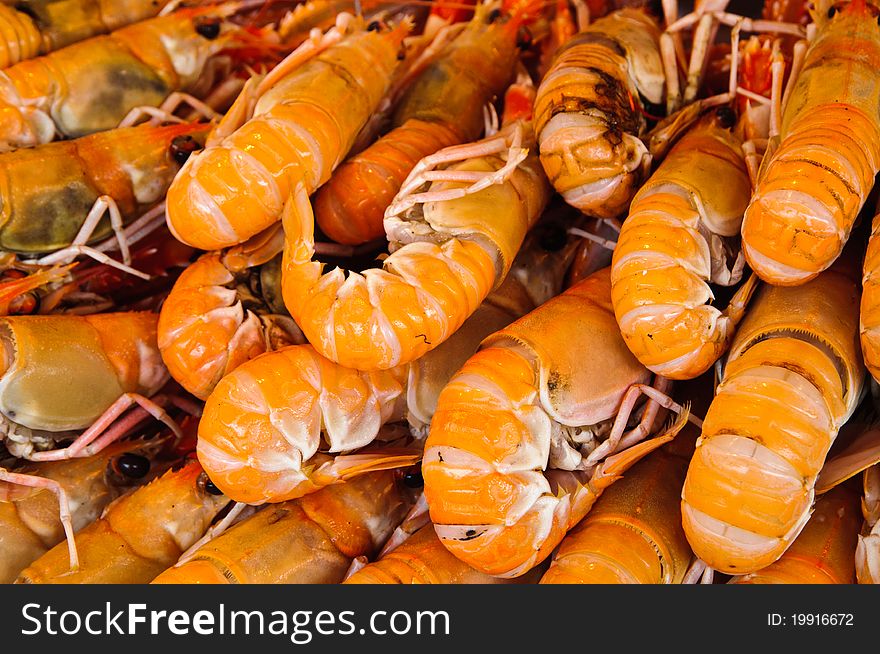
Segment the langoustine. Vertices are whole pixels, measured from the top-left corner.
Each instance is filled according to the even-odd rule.
[[[169,5],[177,3],[166,0],[127,0],[123,2],[115,0],[32,0],[14,5],[10,3],[0,4],[0,33],[4,34],[0,42],[0,69],[13,65],[23,60],[32,58],[96,35],[105,33],[157,15]]]
[[[178,565],[170,568],[155,578],[152,583],[206,583],[229,584],[278,583],[339,583],[354,558],[375,554],[405,515],[413,500],[415,490],[408,487],[400,470],[390,470],[364,474],[345,483],[326,487],[310,495],[267,507],[201,546]]]
[[[571,204],[589,215],[602,218],[615,218],[623,212],[647,175],[652,158],[647,145],[642,141],[647,121],[640,110],[642,97],[655,104],[662,103],[665,86],[664,68],[660,48],[660,30],[653,18],[638,9],[621,9],[599,19],[560,47],[550,68],[539,86],[535,106],[535,129],[543,167],[555,189]]]
[[[189,459],[148,484],[121,498],[110,506],[103,516],[80,531],[75,538],[80,558],[77,570],[70,570],[66,547],[60,544],[36,560],[18,576],[15,583],[147,583],[172,564],[203,535],[217,515],[230,502],[210,482],[196,459]]]
[[[4,190],[0,204],[0,249],[45,266],[67,262],[82,253],[141,277],[149,277],[131,267],[130,245],[137,234],[126,235],[125,227],[159,203],[182,164],[191,153],[200,148],[209,129],[208,125],[195,122],[154,127],[147,125],[109,130],[83,137],[0,154],[0,184]],[[115,236],[115,248],[121,252],[122,262],[111,260],[102,250],[90,245],[111,235]]]
[[[25,61],[0,72],[0,152],[49,142],[58,136],[77,137],[116,127],[131,110],[144,105],[158,107],[174,93],[192,90],[206,72],[210,74],[212,57],[231,45],[236,28],[222,19],[235,10],[233,4],[184,9],[123,28],[108,35],[94,37],[38,58]],[[126,80],[124,85],[117,80],[120,76]]]
[[[217,250],[242,243],[281,220],[283,205],[299,185],[307,196],[327,181],[335,167],[340,163],[388,89],[398,61],[397,54],[409,27],[404,23],[394,29],[366,30],[361,22],[348,14],[339,14],[336,25],[317,40],[308,40],[263,78],[253,78],[221,122],[205,150],[188,161],[170,187],[166,202],[167,222],[173,234],[183,242],[204,250]]]
[[[827,11],[813,9],[813,17],[818,30],[808,49],[801,69],[784,106],[778,144],[773,144],[763,162],[754,194],[744,216],[742,227],[743,250],[750,267],[766,282],[778,285],[796,285],[808,282],[832,264],[844,248],[856,218],[869,193],[880,166],[880,116],[875,75],[880,62],[880,27],[864,0],[854,0],[839,10],[830,3],[822,3]]]
[[[46,462],[14,468],[15,480],[21,481],[21,476],[37,477],[37,485],[46,480],[53,482],[46,486],[38,485],[30,487],[5,482],[4,500],[0,505],[0,583],[11,583],[25,567],[65,539],[65,528],[62,522],[62,509],[57,495],[53,492],[55,483],[61,487],[68,505],[71,532],[78,531],[95,520],[114,499],[128,490],[148,481],[163,470],[162,463],[154,460],[162,443],[137,439],[118,442],[90,457],[56,462]]]
[[[599,495],[635,462],[675,436],[688,413],[662,393],[669,387],[662,378],[650,387],[651,375],[626,348],[617,330],[610,302],[610,270],[604,268],[483,341],[481,349],[467,361],[441,393],[426,445],[422,467],[431,519],[444,545],[455,555],[478,570],[500,576],[520,576],[545,559],[574,525],[587,514]],[[684,413],[663,435],[644,441],[651,432],[661,405]],[[627,430],[640,394],[650,397],[637,427]]]
[[[367,148],[341,164],[314,198],[315,221],[322,232],[338,243],[359,244],[382,237],[384,213],[412,169],[422,158],[446,147],[475,140],[481,135],[484,126],[483,107],[504,91],[513,76],[514,65],[517,60],[517,21],[498,17],[491,20],[488,8],[480,8],[464,30],[442,49],[405,91],[391,119],[391,130]]]
[[[282,291],[285,304],[313,347],[327,358],[350,368],[373,371],[407,364],[444,342],[505,278],[529,228],[536,223],[549,198],[550,188],[541,170],[534,147],[529,105],[521,101],[534,93],[529,78],[523,77],[507,91],[503,127],[497,135],[466,145],[445,148],[418,163],[385,213],[385,229],[392,254],[382,262],[382,268],[346,273],[338,268],[324,274],[324,265],[314,260],[314,219],[304,185],[300,185],[285,205],[283,221],[285,241],[282,275]]]
[[[0,320],[0,427],[5,446],[13,455],[34,460],[53,460],[91,455],[124,434],[128,417],[113,426],[114,421],[135,404],[164,422],[179,435],[179,429],[160,405],[150,400],[169,379],[156,343],[156,315],[148,312],[122,312],[87,316],[65,315],[7,317]],[[76,436],[72,444],[60,449],[53,449],[57,442]]]
[[[278,502],[298,497],[372,469],[415,463],[420,455],[391,448],[378,448],[366,455],[356,452],[374,441],[383,425],[403,420],[409,421],[417,435],[423,433],[436,408],[437,395],[460,364],[475,350],[481,338],[533,307],[523,287],[511,280],[493,296],[444,344],[412,363],[387,370],[363,372],[341,366],[325,358],[308,345],[290,346],[264,354],[240,365],[221,380],[207,400],[199,430],[198,455],[213,481],[236,501],[251,503]]]
[[[711,567],[733,575],[753,572],[777,560],[792,543],[808,521],[815,495],[813,487],[839,429],[856,408],[864,389],[865,371],[858,345],[857,320],[859,290],[852,273],[842,265],[828,270],[806,284],[796,287],[763,286],[752,301],[751,308],[740,325],[724,365],[723,376],[703,424],[703,432],[688,471],[682,495],[683,524],[693,551]]]
[[[173,378],[192,394],[203,400],[207,398],[221,378],[245,361],[265,352],[296,344],[304,344],[305,339],[284,307],[280,293],[280,252],[272,257],[275,248],[269,245],[268,251],[243,252],[241,248],[204,254],[183,271],[162,306],[157,327],[158,344],[164,362]]]

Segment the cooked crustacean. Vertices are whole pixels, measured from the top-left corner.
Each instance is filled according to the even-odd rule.
[[[3,190],[0,206],[0,251],[11,252],[40,265],[66,263],[78,255],[86,255],[146,279],[150,276],[131,268],[130,245],[139,234],[126,234],[125,227],[162,201],[168,188],[181,165],[192,152],[201,148],[209,129],[207,124],[193,122],[160,126],[141,125],[105,131],[75,139],[50,143],[0,154],[0,186]],[[123,261],[118,263],[90,244],[114,235]],[[136,232],[158,222],[148,216],[133,227]],[[35,284],[44,283],[39,277],[29,281]]]
[[[166,206],[168,227],[182,241],[200,249],[217,250],[242,243],[278,222],[287,199],[300,187],[308,195],[326,182],[390,87],[392,74],[398,64],[397,54],[409,28],[406,22],[392,29],[366,30],[363,22],[347,14],[339,14],[336,25],[318,39],[306,41],[266,76],[251,80],[216,129],[206,149],[188,161],[169,188]]]
[[[708,282],[729,286],[740,281],[744,261],[740,253],[731,255],[729,242],[737,236],[751,189],[739,130],[735,130],[735,115],[727,105],[708,112],[696,125],[685,133],[634,198],[616,243],[612,266],[612,299],[623,338],[634,355],[653,372],[674,379],[694,378],[709,369],[727,349],[757,280],[752,276],[723,311],[710,304],[714,296]]]
[[[796,538],[809,519],[816,480],[840,428],[856,408],[864,389],[865,370],[858,344],[859,289],[854,272],[841,262],[804,285],[793,287],[761,286],[739,328],[727,356],[717,393],[705,417],[702,435],[692,460],[682,493],[683,525],[694,552],[712,568],[731,574],[752,573],[776,561]]]
[[[211,478],[230,498],[247,503],[277,502],[295,498],[363,472],[415,462],[420,456],[379,447],[367,455],[356,452],[376,440],[383,425],[407,419],[418,436],[424,434],[436,408],[438,394],[458,367],[474,352],[482,339],[534,307],[521,284],[511,278],[490,297],[448,341],[412,363],[387,370],[363,372],[338,365],[320,355],[309,345],[288,346],[244,362],[222,378],[207,400],[199,429],[198,455]]]
[[[464,364],[441,393],[428,436],[422,467],[431,519],[444,546],[470,566],[492,575],[521,576],[547,557],[570,529],[588,513],[600,494],[635,462],[675,436],[689,413],[667,397],[668,382],[660,377],[651,387],[651,374],[630,354],[617,329],[611,305],[610,268],[604,268],[483,341],[481,349]],[[647,441],[661,406],[679,411],[679,419],[661,435]],[[646,405],[636,408],[641,394],[649,396]],[[638,424],[630,429],[630,419],[638,416]]]
[[[638,9],[621,9],[599,19],[560,47],[550,68],[539,86],[535,106],[535,126],[542,165],[555,189],[571,204],[589,215],[604,218],[616,218],[623,212],[647,175],[653,158],[642,138],[646,130],[646,119],[642,110],[642,98],[659,105],[664,99],[665,80],[660,45],[660,29],[653,18]]]
[[[315,221],[323,233],[338,243],[359,244],[385,236],[384,213],[413,167],[423,158],[443,148],[475,140],[481,135],[484,127],[483,106],[502,93],[512,78],[518,52],[516,47],[518,22],[501,20],[484,5],[480,7],[465,29],[441,50],[406,91],[395,110],[388,133],[367,148],[341,164],[327,183],[319,189],[314,200]]]
[[[166,101],[177,101],[171,94],[190,91],[210,70],[213,56],[232,45],[239,29],[224,19],[235,10],[235,3],[183,9],[71,45],[44,56],[24,61],[0,72],[0,151],[46,143],[58,136],[77,137],[116,127],[132,109],[143,106],[158,107]]]
[[[875,12],[864,0],[853,0],[840,7],[829,2],[819,3],[811,12],[818,29],[807,50],[803,64],[784,106],[778,144],[772,142],[742,224],[743,251],[750,266],[763,280],[776,285],[799,285],[811,280],[835,261],[845,246],[851,230],[880,169],[880,90],[875,82],[880,60],[880,31]]]
[[[169,378],[156,343],[157,315],[149,312],[121,312],[89,315],[12,316],[0,319],[0,434],[7,450],[16,456],[36,460],[52,460],[88,456],[125,434],[130,422],[123,414],[134,404],[163,421],[179,436],[181,431],[161,406],[149,398],[157,393]],[[69,446],[56,448],[57,441],[75,438]]]
[[[681,527],[680,494],[689,459],[662,448],[633,466],[621,479],[605,491],[584,519],[563,539],[550,567],[541,579],[542,584],[664,583],[669,584],[682,583],[694,558]]]
[[[445,148],[419,161],[385,212],[385,229],[392,254],[381,263],[383,267],[345,274],[340,267],[324,274],[324,264],[314,260],[314,219],[303,185],[286,204],[283,219],[285,242],[282,276],[282,291],[285,304],[313,347],[322,355],[345,366],[368,371],[388,369],[411,362],[444,342],[503,281],[528,231],[539,219],[551,193],[535,152],[528,100],[535,92],[528,78],[523,77],[507,91],[502,129],[498,134],[474,143]]]
[[[401,544],[377,560],[364,566],[346,579],[343,583],[348,584],[491,584],[514,583],[534,583],[538,574],[529,574],[513,579],[498,578],[473,569],[450,553],[439,540],[432,526],[428,524],[419,529]]]
[[[298,499],[266,507],[200,547],[177,566],[170,568],[154,579],[153,583],[173,584],[178,583],[251,584],[256,583],[338,583],[342,580],[352,560],[360,556],[373,556],[404,517],[413,500],[414,490],[408,486],[401,471],[390,470],[364,474],[343,484],[332,485]]]
[[[15,583],[147,583],[175,562],[181,554],[198,540],[229,501],[208,479],[197,460],[191,458],[167,471],[163,475],[113,503],[103,516],[80,531],[75,538],[80,557],[78,569],[71,571],[66,547],[61,543],[36,560],[18,576]]]
[[[298,328],[287,313],[280,296],[280,241],[278,251],[271,247],[268,253],[243,253],[240,248],[204,254],[181,274],[162,306],[158,324],[158,342],[162,357],[172,377],[195,396],[205,400],[220,379],[244,362],[258,355],[287,345],[304,344],[305,340]]]
[[[30,477],[27,482],[37,481],[32,487],[3,481],[0,506],[0,583],[11,583],[25,567],[65,539],[65,533],[58,496],[53,492],[55,483],[60,486],[68,505],[71,532],[78,531],[98,518],[107,506],[120,495],[156,476],[163,470],[163,463],[154,458],[163,445],[155,440],[136,439],[117,442],[90,457],[54,462],[45,462],[16,467],[14,471],[14,479],[20,482],[23,476]],[[53,482],[44,486],[40,484],[44,479]]]
[[[29,0],[22,2],[9,2],[0,5],[0,69],[16,64],[20,61],[38,56],[87,38],[108,32],[157,15],[174,2],[167,0]]]

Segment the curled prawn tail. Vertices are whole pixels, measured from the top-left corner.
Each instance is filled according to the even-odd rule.
[[[44,40],[42,35],[30,16],[7,5],[0,5],[0,32],[3,36],[0,40],[0,69],[6,68],[27,59],[35,57],[43,52]]]
[[[776,285],[799,285],[811,280],[833,263],[843,249],[859,211],[873,185],[875,175],[880,165],[880,123],[854,106],[838,104],[816,108],[797,118],[763,170],[751,202],[744,216],[742,227],[743,251],[750,266],[763,280]]]
[[[618,238],[612,261],[612,301],[620,330],[629,350],[650,370],[670,379],[689,379],[704,373],[726,350],[757,282],[753,277],[738,291],[724,312],[712,305],[713,293],[710,283],[729,287],[740,280],[745,260],[741,254],[729,258],[730,241],[739,232],[742,214],[749,201],[751,189],[740,141],[728,128],[727,110],[708,113],[685,134],[634,198]]]
[[[476,569],[495,576],[520,577],[548,556],[567,533],[590,509],[600,494],[639,459],[671,440],[687,420],[687,411],[662,435],[607,458],[586,478],[585,473],[556,470],[545,473],[554,421],[541,405],[533,362],[523,348],[499,345],[482,349],[465,364],[441,394],[426,445],[422,468],[431,517],[440,540],[454,555]]]
[[[613,255],[612,296],[616,318],[628,347],[641,363],[657,374],[673,379],[688,378],[701,374],[722,354],[733,334],[729,320],[722,318],[720,311],[709,303],[713,296],[707,281],[710,277],[708,247],[698,230],[699,217],[689,201],[677,194],[656,193],[634,203],[624,224]]]
[[[516,123],[490,139],[442,150],[418,164],[385,215],[385,229],[395,251],[383,263],[383,267],[346,275],[340,268],[323,275],[323,265],[314,261],[314,221],[305,186],[299,185],[286,205],[282,219],[286,240],[283,263],[283,296],[286,307],[315,348],[325,356],[346,366],[363,370],[385,369],[411,362],[448,339],[504,279],[529,227],[536,221],[549,197],[549,187],[533,152],[529,125]],[[453,164],[443,171],[431,171],[433,182],[421,177],[437,162]],[[415,192],[430,183],[426,193]]]
[[[173,378],[195,396],[205,400],[220,379],[242,363],[280,344],[290,344],[298,341],[292,325],[288,327],[269,316],[261,317],[244,308],[235,287],[235,277],[226,265],[220,253],[214,252],[204,255],[181,274],[164,303],[159,316],[157,338],[163,360]]]
[[[12,304],[18,297],[52,283],[62,281],[76,264],[74,263],[61,266],[55,266],[37,271],[20,279],[16,279],[0,283],[0,315],[8,315]]]
[[[527,357],[513,349],[493,347],[482,350],[469,359],[441,393],[426,444],[422,467],[426,496],[437,535],[449,551],[468,565],[491,575],[513,577],[523,574],[549,555],[568,529],[571,512],[570,496],[555,493],[543,472],[548,454],[541,445],[542,440],[549,442],[552,420],[538,405],[534,371]]]
[[[671,379],[691,379],[705,372],[728,349],[743,309],[759,282],[754,275],[740,288],[726,310],[722,311],[710,304],[714,296],[708,283],[713,277],[710,265],[709,245],[699,231],[700,217],[689,201],[677,194],[655,193],[634,203],[630,214],[624,224],[613,255],[612,296],[616,317],[628,347],[643,365],[655,373]]]
[[[783,379],[774,379],[765,373],[741,379],[732,377],[722,385],[706,417],[702,438],[692,459],[682,493],[683,526],[694,552],[711,567],[726,572],[740,573],[758,569],[775,561],[798,535],[808,520],[814,496],[812,485],[804,482],[804,475],[766,445],[757,443],[747,436],[747,431],[721,419],[723,414],[739,415],[734,391],[751,395],[759,388],[761,394],[771,391],[759,404],[791,403],[791,393],[806,389],[788,388]],[[820,443],[830,429],[830,417],[823,412],[820,425],[797,425]],[[769,436],[774,442],[785,436],[778,430],[765,430],[761,440],[766,443]],[[733,486],[742,488],[733,504],[728,489]],[[751,506],[761,507],[759,512],[752,511]],[[809,400],[816,400],[814,389]]]
[[[858,495],[844,486],[838,486],[818,499],[810,519],[801,533],[784,554],[775,562],[755,572],[733,578],[730,583],[763,584],[855,584],[856,574],[853,564],[853,553],[856,548],[861,519]]]
[[[383,268],[345,275],[340,268],[322,276],[323,265],[312,260],[314,249],[313,220],[308,198],[301,186],[285,208],[283,220],[286,242],[284,253],[282,288],[285,305],[310,342],[324,355],[346,366],[366,370],[388,369],[412,361],[447,339],[482,302],[496,283],[497,261],[482,244],[452,238],[441,245],[425,242],[413,243],[391,255],[384,263]]]
[[[597,32],[607,38],[605,29],[619,42],[637,37],[642,56],[654,61],[658,70],[662,69],[659,51],[659,31],[651,18],[640,12],[624,9],[598,21],[571,39],[558,54],[539,86],[535,104],[535,129],[538,136],[541,162],[552,184],[569,204],[594,217],[615,218],[625,211],[650,170],[652,157],[640,135],[646,125],[639,98],[628,90],[636,80],[624,53],[595,38]],[[582,111],[579,107],[590,107],[590,111]]]
[[[198,456],[214,483],[236,501],[249,503],[278,502],[295,498],[354,475],[411,460],[397,452],[379,452],[375,454],[334,457],[334,453],[349,452],[364,447],[374,440],[383,424],[401,418],[405,399],[403,370],[366,373],[344,368],[317,354],[312,347],[303,345],[286,347],[257,357],[241,365],[223,378],[208,398],[199,428]],[[331,454],[319,453],[319,448]]]

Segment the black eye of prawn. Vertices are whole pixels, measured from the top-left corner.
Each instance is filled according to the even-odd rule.
[[[381,23],[378,21],[372,21],[367,27],[367,31],[377,31],[381,28]]]
[[[729,129],[735,125],[736,121],[736,116],[734,111],[729,106],[721,106],[716,111],[716,116],[719,122],[719,124],[722,128]]]
[[[836,6],[832,6],[828,9],[827,16],[830,20],[836,14],[837,10]]]
[[[490,25],[500,18],[502,13],[499,8],[494,9],[488,14],[487,21]]]
[[[219,18],[206,18],[197,22],[195,26],[195,31],[204,38],[210,40],[214,40],[220,35],[221,27],[221,22]]]
[[[144,477],[149,473],[151,465],[150,461],[145,457],[137,454],[129,453],[125,453],[116,460],[115,465],[118,472],[122,475],[131,479],[140,479]]]
[[[218,496],[224,494],[210,479],[206,477],[204,484],[205,491],[212,495]]]
[[[412,471],[404,474],[402,480],[405,486],[409,488],[420,488],[424,486],[424,480],[421,471]]]
[[[201,146],[192,136],[186,135],[181,135],[173,138],[171,142],[170,149],[171,156],[179,165],[183,165],[192,153],[202,148]]]

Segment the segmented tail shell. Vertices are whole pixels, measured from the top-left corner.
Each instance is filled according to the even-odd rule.
[[[190,158],[171,186],[167,200],[168,226],[177,238],[200,249],[216,250],[243,242],[278,221],[285,203],[297,183],[303,183],[310,194],[325,182],[351,146],[358,132],[378,105],[397,62],[397,45],[401,34],[372,31],[352,34],[282,78],[258,100],[251,119],[219,143]]]
[[[4,69],[21,61],[35,57],[41,53],[43,46],[43,37],[33,20],[30,16],[7,5],[0,5],[0,57],[0,69]]]
[[[858,495],[846,487],[838,486],[818,499],[808,523],[792,545],[778,560],[756,572],[732,578],[731,583],[763,584],[855,584],[855,570],[854,557],[861,521]]]
[[[542,164],[552,184],[568,203],[589,215],[604,218],[615,218],[623,212],[647,175],[652,159],[640,137],[646,122],[640,110],[640,92],[658,103],[662,92],[662,66],[659,51],[659,30],[647,15],[635,10],[624,9],[597,21],[562,47],[538,89],[534,113]],[[638,52],[637,56],[628,56],[627,48]]]
[[[744,217],[742,228],[743,250],[750,266],[764,281],[779,285],[797,285],[814,278],[839,256],[880,169],[880,116],[877,111],[880,95],[875,80],[880,61],[880,38],[875,19],[862,7],[858,11],[852,1],[844,10],[822,19],[816,38],[812,41],[784,111],[778,147],[765,157],[754,194]]]
[[[368,445],[378,434],[380,426],[402,415],[406,369],[366,373],[342,367],[317,354],[310,345],[288,347],[264,354],[244,363],[222,378],[207,400],[199,429],[198,456],[214,483],[236,501],[249,503],[278,502],[296,498],[340,479],[320,477],[323,463],[330,465],[333,457],[318,452],[319,448],[332,454],[354,450]]]
[[[856,337],[855,311],[859,298],[858,288],[850,277],[833,269],[801,287],[763,287],[739,329],[731,349],[721,384],[709,409],[682,493],[683,526],[694,552],[711,567],[727,573],[741,574],[757,570],[777,560],[800,533],[810,516],[816,479],[839,428],[853,411],[863,392],[864,371]]]
[[[547,471],[552,437],[562,426],[585,427],[611,418],[629,384],[646,380],[649,373],[632,357],[620,338],[610,304],[610,275],[607,267],[485,340],[482,349],[469,359],[441,393],[426,445],[422,469],[426,495],[437,534],[452,553],[472,567],[489,574],[510,577],[522,575],[548,556],[566,533],[587,511],[606,485],[616,478],[613,474],[588,485],[578,474],[559,470]],[[613,380],[599,370],[615,369]],[[590,350],[588,359],[576,353]]]
[[[162,357],[172,377],[193,395],[205,399],[223,377],[241,364],[273,348],[303,342],[292,323],[286,328],[272,320],[264,320],[255,313],[244,308],[235,285],[235,277],[223,262],[222,254],[214,252],[204,255],[183,271],[163,304],[159,317],[157,335]]]
[[[727,261],[723,239],[737,236],[740,228],[742,213],[748,202],[751,188],[740,142],[712,113],[682,137],[634,199],[617,241],[612,262],[612,300],[623,337],[632,352],[650,370],[671,379],[690,379],[702,374],[723,354],[733,337],[734,321],[711,303],[714,298],[709,282],[731,285],[741,277],[742,262]]]

